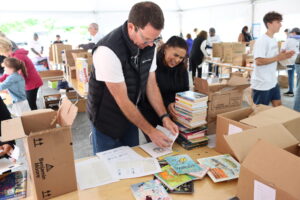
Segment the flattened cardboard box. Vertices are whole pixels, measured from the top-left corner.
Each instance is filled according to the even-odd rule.
[[[195,90],[201,93],[208,95],[208,116],[207,121],[210,122],[215,121],[217,114],[227,112],[238,109],[241,107],[243,99],[243,90],[249,86],[248,80],[241,77],[234,76],[230,78],[230,79],[225,85],[224,83],[218,84],[208,85],[208,81],[200,78],[195,78]]]
[[[267,109],[271,109],[273,107],[263,105],[259,105],[252,108],[250,107],[242,108],[232,111],[220,114],[217,115],[216,136],[216,150],[217,152],[225,154],[225,153],[232,154],[232,153],[227,143],[224,138],[225,135],[230,135],[236,133],[241,132],[244,130],[255,128],[255,127],[245,124],[240,122],[240,120],[244,119],[254,114],[262,111]]]
[[[241,166],[240,176],[239,177],[237,191],[237,195],[240,199],[245,200],[251,200],[255,199],[255,195],[259,195],[261,191],[259,189],[258,184],[262,185],[269,190],[268,194],[272,193],[275,198],[267,200],[300,200],[300,191],[299,187],[300,179],[300,175],[299,171],[300,167],[300,158],[265,141],[261,140],[256,143],[251,150],[245,159]]]
[[[33,111],[29,112],[22,117],[4,121],[1,123],[2,135],[2,139],[6,141],[14,139],[23,138],[25,150],[29,167],[31,177],[34,187],[34,194],[36,199],[47,199],[73,191],[77,189],[72,145],[71,126],[77,114],[77,107],[73,105],[70,101],[64,98],[58,112],[49,109]],[[61,127],[56,127],[58,125]]]
[[[280,148],[284,149],[293,153],[297,153],[298,147],[299,142],[296,137],[292,134],[281,124],[275,124],[267,126],[258,128],[250,129],[244,131],[233,135],[224,136],[224,138],[229,147],[231,151],[233,156],[241,163],[243,161],[257,141],[261,139],[266,141]]]

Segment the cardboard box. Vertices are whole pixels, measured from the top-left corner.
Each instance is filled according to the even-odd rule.
[[[78,87],[82,89],[85,92],[89,91],[88,90],[88,83],[89,77],[88,68],[89,68],[88,64],[88,60],[85,58],[76,58],[76,78],[78,83]]]
[[[49,108],[54,110],[58,110],[59,106],[59,104],[61,96],[60,94],[55,94],[51,95],[46,95],[43,97],[44,101],[45,108]]]
[[[68,66],[75,66],[75,61],[73,56],[72,53],[87,53],[87,50],[80,49],[76,49],[74,50],[63,50],[62,53],[62,59],[64,64]]]
[[[243,64],[243,54],[245,54],[246,49],[246,45],[242,43],[238,43],[234,42],[236,43],[222,43],[223,50],[222,57],[222,61],[225,63],[230,63],[234,65],[242,66]]]
[[[87,61],[89,67],[91,67],[93,63],[92,56],[93,55],[89,52],[73,52],[72,55],[75,61],[75,65],[76,63],[77,58],[85,58]]]
[[[2,137],[2,141],[7,141],[15,139],[23,138],[25,150],[27,158],[29,170],[34,187],[33,195],[38,199],[47,199],[77,190],[72,142],[71,126],[77,114],[77,107],[73,105],[70,101],[64,98],[58,112],[48,109],[38,110],[29,112],[21,117],[3,121],[1,123]]]
[[[77,106],[78,110],[78,112],[86,112],[86,106],[87,100],[83,98],[80,95],[79,96],[77,92],[73,90],[74,91],[70,91],[66,92],[66,95],[71,102],[75,105]]]
[[[252,114],[266,109],[270,109],[273,107],[262,105],[258,105],[260,106],[242,108],[233,111],[220,114],[217,115],[216,137],[216,150],[220,153],[226,154],[227,153],[232,154],[231,150],[228,145],[224,138],[224,136],[226,136],[238,133],[248,129],[252,129],[256,127],[252,126],[240,122],[240,120],[244,119],[248,117]]]
[[[288,80],[288,76],[286,75],[279,75],[278,78],[278,83],[281,88],[288,88],[289,87]]]
[[[54,77],[61,76],[62,78],[63,74],[63,71],[61,70],[49,70],[47,71],[43,71],[39,72],[39,76],[40,74],[41,78],[45,78]]]
[[[293,153],[297,153],[298,147],[299,142],[296,137],[287,130],[282,124],[275,124],[267,126],[258,128],[250,129],[244,131],[236,134],[224,136],[225,140],[229,147],[231,152],[231,155],[235,157],[241,164],[257,141],[261,139],[266,141],[280,148],[284,149]]]
[[[223,46],[222,48],[222,43],[213,43],[212,46],[212,57],[217,57],[222,58],[223,48],[222,50]]]
[[[56,64],[61,64],[63,63],[62,60],[63,62],[62,57],[62,51],[65,50],[71,50],[72,48],[72,46],[71,45],[59,44],[53,44],[52,46],[53,62]]]
[[[286,200],[300,200],[300,192],[299,188],[300,178],[300,173],[298,173],[300,166],[300,158],[265,141],[261,140],[262,141],[257,142],[249,153],[244,161],[241,166],[240,174],[238,182],[237,191],[237,196],[242,200],[251,200],[255,199],[256,194],[258,196],[263,194],[262,191],[269,191],[273,196],[267,199]]]
[[[244,119],[239,122],[246,124],[247,124],[254,127],[261,127],[273,124],[280,123],[286,123],[292,120],[296,119],[300,117],[300,113],[284,106],[277,106],[279,107],[274,107],[270,109],[265,110],[254,115]]]
[[[230,78],[230,80],[226,83],[215,84],[209,85],[208,84],[207,80],[199,78],[195,78],[195,90],[201,93],[208,95],[208,116],[207,121],[212,122],[216,120],[216,115],[222,113],[227,112],[241,108],[242,104],[243,96],[243,90],[250,85],[246,79],[239,77],[234,76]]]

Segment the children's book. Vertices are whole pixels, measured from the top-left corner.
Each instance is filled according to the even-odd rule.
[[[197,161],[201,164],[208,166],[210,169],[208,172],[208,174],[213,181],[216,182],[220,182],[235,179],[239,177],[240,169],[240,165],[234,158],[227,154],[223,155],[222,155],[198,159]]]
[[[196,177],[185,174],[177,174],[174,170],[170,165],[169,165],[162,167],[162,172],[154,174],[157,178],[171,190],[173,190],[183,184],[197,179]]]
[[[188,155],[184,154],[184,155],[171,156],[164,159],[168,162],[168,163],[175,171],[176,173],[181,174],[185,174],[194,172],[198,172],[203,170],[198,164],[191,159]]]
[[[131,185],[131,189],[134,196],[136,200],[171,200],[171,198],[168,194],[165,189],[162,185],[159,180],[150,180],[150,181],[139,183]]]
[[[192,91],[184,91],[186,92],[182,92],[176,93],[176,97],[182,98],[188,100],[188,101],[197,102],[202,101],[206,101],[208,100],[208,96],[204,94]]]
[[[161,183],[162,185],[168,193],[186,194],[190,194],[194,192],[194,184],[191,180],[190,182],[185,183],[181,185],[173,190],[170,190],[165,184]],[[155,176],[154,179],[157,179]]]
[[[16,199],[25,198],[26,194],[27,184],[27,172],[25,171],[18,171],[14,172],[1,175],[0,178],[0,200],[12,199]]]
[[[202,169],[201,171],[188,173],[190,175],[198,178],[201,179],[208,173],[209,169],[209,167],[205,166],[207,165],[198,164],[201,169]]]

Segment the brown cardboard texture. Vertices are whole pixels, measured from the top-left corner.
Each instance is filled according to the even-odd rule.
[[[267,142],[262,140],[256,143],[251,150],[242,164],[237,188],[237,195],[239,199],[246,200],[253,200],[255,193],[259,192],[255,187],[259,182],[271,188],[275,189],[276,200],[299,200],[300,196],[299,184],[300,182],[300,173],[298,173],[300,166],[300,158]]]
[[[232,155],[240,162],[242,162],[256,142],[260,139],[267,141],[280,148],[285,149],[293,152],[291,153],[296,153],[298,149],[298,145],[299,141],[281,124],[273,124],[273,125],[252,129],[246,130],[240,133],[235,134],[226,136],[224,138],[232,152]]]
[[[208,116],[207,121],[210,122],[215,121],[217,113],[218,114],[235,110],[241,107],[243,98],[243,90],[249,86],[248,80],[241,77],[234,76],[226,83],[208,85],[208,81],[200,78],[195,78],[195,90],[201,93],[208,94]]]
[[[259,105],[252,108],[250,107],[242,108],[232,111],[220,114],[217,115],[216,139],[216,150],[217,152],[225,154],[225,153],[232,154],[232,153],[228,145],[224,139],[224,135],[229,135],[240,132],[244,130],[250,129],[255,127],[245,124],[240,122],[240,120],[244,119],[250,116],[251,114],[268,109],[270,109],[273,107],[263,105]]]
[[[71,125],[77,114],[77,107],[73,105],[70,101],[64,98],[58,112],[49,109],[30,112],[20,118],[16,118],[1,122],[2,136],[3,141],[23,137],[24,145],[30,174],[34,187],[33,195],[38,199],[47,199],[73,191],[77,189],[73,152],[72,145]]]
[[[298,112],[283,106],[279,106],[271,109],[266,110],[258,113],[255,115],[245,119],[241,120],[241,122],[255,127],[260,127],[272,124],[279,123],[284,123],[289,121],[300,117],[300,113]]]
[[[300,117],[295,119],[294,119],[286,122],[282,124],[286,127],[284,128],[287,128],[288,129],[290,133],[294,135],[297,139],[299,142],[300,140]]]

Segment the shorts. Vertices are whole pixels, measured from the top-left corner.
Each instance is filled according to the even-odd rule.
[[[281,100],[280,91],[278,84],[277,83],[275,87],[265,91],[257,90],[253,89],[252,98],[253,98],[253,102],[258,105],[259,104],[269,105],[273,100]]]

